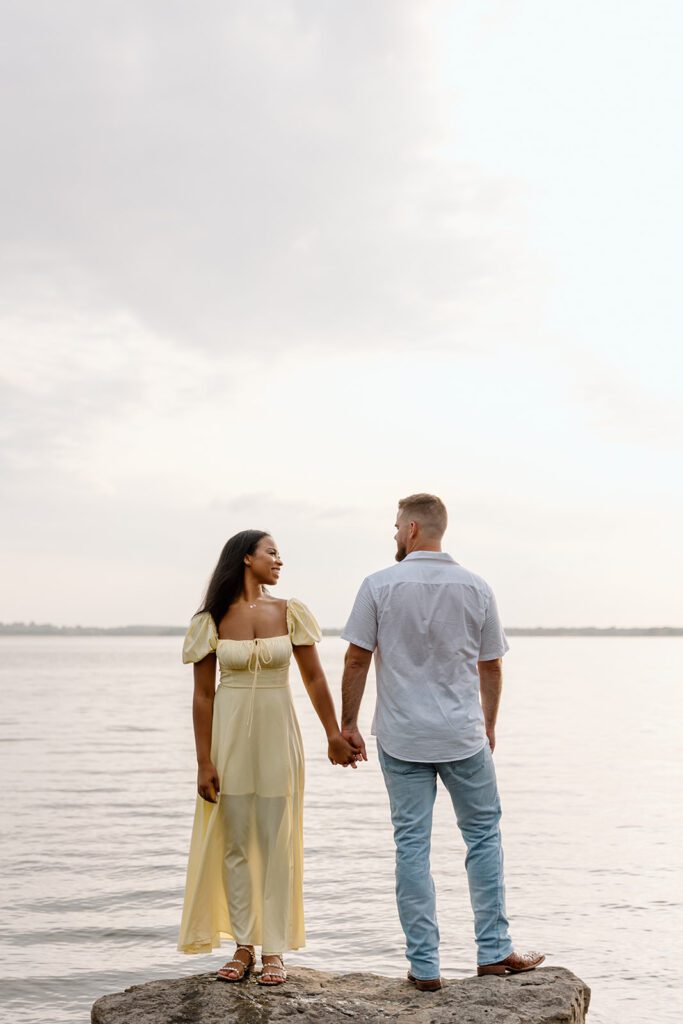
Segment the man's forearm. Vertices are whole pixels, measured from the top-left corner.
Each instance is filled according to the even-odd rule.
[[[502,667],[497,663],[492,663],[490,667],[485,667],[488,663],[484,662],[479,664],[480,687],[481,701],[484,717],[485,725],[487,732],[495,729],[502,692]]]
[[[354,729],[357,725],[358,715],[364,691],[372,652],[368,652],[367,659],[354,656],[351,652],[346,653],[344,671],[342,681],[342,704],[341,723],[342,729]]]

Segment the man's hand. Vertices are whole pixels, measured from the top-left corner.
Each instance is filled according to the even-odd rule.
[[[491,728],[486,730],[486,733],[491,751],[493,753],[496,744],[495,729]]]
[[[359,757],[363,760],[367,762],[368,759],[364,740],[357,727],[347,728],[342,727],[341,736],[356,750]]]

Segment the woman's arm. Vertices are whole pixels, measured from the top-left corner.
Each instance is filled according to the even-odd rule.
[[[334,764],[356,767],[356,758],[359,752],[342,737],[337,719],[333,701],[315,645],[303,645],[293,647],[294,653],[303,681],[312,704],[325,730],[328,740],[328,758]]]
[[[211,747],[213,708],[215,692],[216,654],[210,654],[194,665],[193,721],[198,767],[197,787],[199,795],[208,802],[216,803],[220,785],[217,773],[211,759]]]

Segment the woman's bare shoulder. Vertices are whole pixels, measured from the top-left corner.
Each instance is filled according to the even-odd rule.
[[[288,632],[288,603],[287,599],[277,598],[269,596],[269,614],[273,623],[278,622],[277,626],[273,625],[273,629],[280,629],[283,633]]]

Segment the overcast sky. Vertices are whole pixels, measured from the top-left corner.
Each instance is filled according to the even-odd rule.
[[[0,0],[0,138],[3,172],[0,257],[1,619],[77,624],[183,623],[193,614],[224,540],[246,526],[272,530],[286,563],[278,594],[305,599],[326,626],[343,625],[361,578],[392,561],[396,498],[421,489],[441,494],[450,511],[447,551],[493,584],[506,625],[683,625],[683,441],[680,276],[683,229],[681,132],[683,7],[675,0],[457,0],[178,2],[174,0]]]

